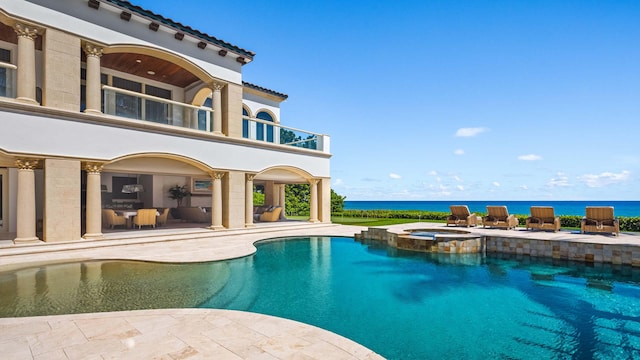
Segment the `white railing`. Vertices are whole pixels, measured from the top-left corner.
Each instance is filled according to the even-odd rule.
[[[208,107],[196,106],[175,101],[165,99],[105,85],[103,85],[103,111],[105,114],[170,125],[200,130],[210,132],[212,128],[213,110]]]
[[[245,116],[243,116],[243,137],[254,140],[303,148],[329,153],[329,136],[322,134],[311,132],[290,127],[283,126],[273,122]]]
[[[17,66],[9,63],[0,62],[0,97],[15,98],[16,96],[16,86]]]

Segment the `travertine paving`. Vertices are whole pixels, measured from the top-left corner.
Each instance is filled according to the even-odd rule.
[[[379,355],[352,341],[325,330],[285,319],[245,312],[205,309],[163,309],[155,310],[0,319],[0,357],[10,359],[223,359],[381,359]],[[254,243],[264,239],[301,236],[351,236],[362,231],[364,227],[303,223],[238,230],[213,231],[205,229],[170,229],[124,232],[106,234],[104,240],[90,241],[75,241],[51,244],[15,245],[6,242],[0,243],[0,271],[19,268],[39,263],[63,262],[80,260],[113,259],[167,262],[191,262],[212,261],[246,256],[255,253]],[[479,234],[507,239],[536,240],[593,244],[619,244],[636,248],[640,246],[640,236],[636,234],[622,234],[618,237],[598,234],[583,235],[565,231],[559,233],[519,230],[484,229],[480,228],[463,229]],[[444,224],[416,223],[388,226],[390,231],[444,227]]]
[[[378,354],[350,340],[320,328],[285,319],[247,312],[207,309],[164,309],[102,313],[0,319],[0,358],[15,359],[332,359],[383,359]],[[352,236],[364,228],[358,227],[319,224],[247,229],[242,231],[214,231],[203,229],[162,230],[108,234],[104,240],[87,242],[81,241],[23,246],[4,244],[0,246],[0,271],[46,262],[98,259],[119,259],[166,262],[188,262],[211,261],[246,256],[255,253],[254,242],[268,238],[302,236]]]

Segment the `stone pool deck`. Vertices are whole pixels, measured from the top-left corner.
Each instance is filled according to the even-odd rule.
[[[0,346],[3,358],[14,359],[201,359],[205,358],[230,359],[382,359],[378,354],[352,341],[325,330],[289,320],[246,312],[206,309],[163,309],[153,310],[16,318],[0,318]],[[366,227],[302,223],[239,230],[171,229],[107,233],[104,240],[67,242],[50,244],[14,245],[9,241],[0,241],[0,272],[44,263],[105,259],[135,260],[163,262],[196,262],[222,260],[250,255],[255,252],[254,242],[271,238],[301,236],[354,236]],[[599,234],[582,234],[565,231],[556,233],[539,231],[487,229],[479,228],[456,228],[498,239],[502,250],[525,255],[534,252],[539,256],[547,256],[536,251],[538,244],[551,247],[550,256],[562,255],[579,257],[576,248],[597,250],[591,261],[598,261],[599,251],[609,246],[622,246],[625,254],[602,252],[603,256],[628,256],[640,266],[640,234],[623,233],[618,237]],[[422,222],[384,227],[390,232],[400,233],[408,229],[422,229],[445,228],[444,224]]]

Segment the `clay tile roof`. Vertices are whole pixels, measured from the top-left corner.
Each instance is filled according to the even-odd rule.
[[[243,57],[251,59],[255,56],[254,52],[244,49],[207,34],[194,29],[189,26],[184,25],[171,19],[142,8],[125,0],[101,0],[103,1],[131,11],[139,15],[153,20],[165,25],[176,29],[180,31],[216,45],[243,56]]]
[[[288,98],[288,95],[256,85],[245,81],[243,81],[243,86],[259,91],[272,95],[279,97],[285,100]]]

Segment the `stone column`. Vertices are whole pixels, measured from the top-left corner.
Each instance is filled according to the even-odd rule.
[[[17,73],[17,100],[34,104],[38,104],[36,100],[36,74],[35,51],[35,39],[38,35],[38,29],[34,27],[19,23],[17,23],[14,29],[18,36]]]
[[[88,163],[83,167],[87,173],[86,194],[86,232],[83,236],[84,239],[99,239],[103,237],[101,230],[102,226],[101,221],[101,178],[102,164]]]
[[[101,98],[100,59],[104,50],[100,47],[87,43],[84,47],[87,59],[86,60],[86,107],[85,112],[90,113],[101,113]]]
[[[255,226],[253,223],[253,180],[257,174],[246,174],[245,193],[245,227],[251,227]]]
[[[222,130],[222,104],[221,91],[224,86],[223,83],[214,82],[212,85],[212,97],[213,119],[213,124],[212,129],[213,133],[219,135],[223,135]]]
[[[280,184],[279,186],[278,184],[279,191],[278,189],[279,195],[279,204],[282,208],[282,213],[285,214],[286,206],[286,197],[285,184]]]
[[[319,222],[318,217],[318,191],[317,186],[319,179],[309,179],[310,187],[310,214],[309,221],[314,223]]]
[[[20,159],[15,162],[18,169],[17,217],[16,219],[17,225],[15,243],[35,242],[40,240],[36,235],[36,222],[35,175],[34,170],[38,164],[38,160],[28,159]]]
[[[215,230],[223,229],[222,220],[223,219],[222,214],[223,209],[222,204],[222,181],[221,181],[225,174],[224,172],[214,172],[211,174],[212,182],[212,225],[208,228]]]

